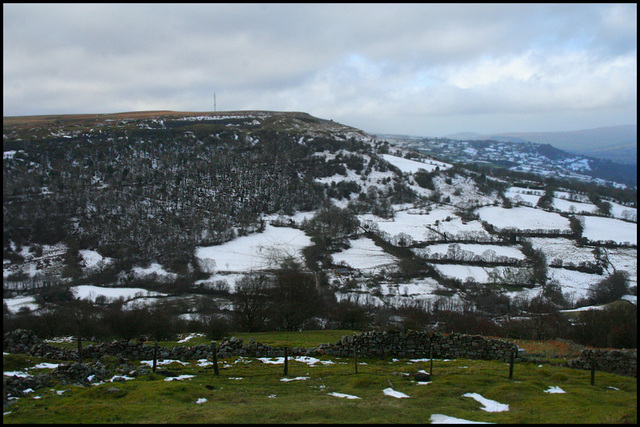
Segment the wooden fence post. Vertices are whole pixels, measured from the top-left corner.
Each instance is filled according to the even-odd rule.
[[[288,355],[287,346],[285,346],[284,349],[284,376],[288,376]]]
[[[510,359],[509,378],[509,379],[513,379],[514,362],[515,354],[515,350],[512,350],[511,352]]]
[[[354,360],[355,374],[358,374],[358,366],[357,349],[355,345],[354,348]]]
[[[82,361],[82,339],[80,335],[77,338],[77,350],[78,360],[81,361]]]
[[[429,351],[430,367],[430,371],[429,373],[430,377],[432,376],[433,372],[433,366],[432,349],[432,345],[430,341],[429,347]]]
[[[154,345],[153,362],[152,372],[154,373],[156,372],[157,362],[158,343],[157,338]]]
[[[212,351],[212,358],[214,370],[214,375],[218,376],[219,375],[219,371],[217,355],[217,345],[216,341],[212,341],[211,347]]]
[[[590,383],[593,387],[595,384],[595,378],[596,366],[595,359],[591,359],[591,374]]]

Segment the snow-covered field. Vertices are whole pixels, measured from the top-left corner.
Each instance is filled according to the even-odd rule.
[[[363,270],[370,270],[384,267],[397,262],[397,258],[385,252],[370,239],[365,237],[354,240],[350,240],[351,248],[332,255],[334,264],[339,264],[343,263],[353,268]]]
[[[398,168],[403,172],[410,173],[414,173],[421,169],[429,172],[434,171],[437,167],[440,170],[444,170],[450,168],[450,164],[433,160],[427,160],[423,162],[403,158],[387,154],[383,154],[382,156],[385,160]]]
[[[585,203],[568,200],[554,197],[552,205],[556,209],[562,212],[571,213],[595,213],[598,211],[598,207],[590,203]]]
[[[31,311],[37,310],[39,306],[36,302],[34,296],[17,296],[19,297],[7,298],[3,298],[3,302],[11,313],[15,313],[19,312],[22,307]]]
[[[637,223],[632,223],[615,219],[602,217],[582,216],[584,220],[584,227],[583,236],[592,241],[613,241],[619,243],[629,243],[633,245],[637,245]]]
[[[523,230],[549,230],[570,231],[569,220],[555,213],[523,206],[507,209],[497,206],[488,206],[479,208],[477,212],[481,219],[492,225],[498,230],[512,229]]]
[[[444,277],[460,280],[460,281],[464,282],[471,279],[478,283],[493,283],[489,272],[493,272],[502,275],[506,269],[518,271],[521,269],[510,267],[490,267],[492,268],[468,265],[450,264],[436,264],[434,266],[439,273]]]
[[[376,224],[379,230],[391,237],[403,234],[415,242],[425,241],[442,238],[443,233],[450,237],[468,235],[487,237],[488,234],[479,221],[470,221],[464,224],[461,218],[453,212],[453,208],[445,207],[440,207],[428,211],[416,209],[409,209],[395,212],[394,219],[384,219],[370,214],[358,215],[361,222]]]
[[[540,190],[533,190],[525,188],[517,187],[511,187],[505,191],[505,196],[515,203],[524,202],[532,204],[532,206],[536,206],[540,197],[545,193]]]
[[[469,252],[482,258],[486,261],[490,261],[496,257],[505,257],[520,260],[527,258],[517,247],[511,246],[472,244],[463,243],[461,244],[455,244],[460,251],[465,252]],[[425,256],[428,254],[434,254],[445,255],[451,252],[453,244],[433,244],[421,249],[414,249],[415,253]]]
[[[547,276],[549,280],[553,280],[560,284],[563,294],[569,294],[575,297],[576,301],[587,296],[588,287],[597,283],[606,277],[606,275],[601,276],[577,271],[558,268],[548,268]]]
[[[562,260],[564,264],[572,263],[577,265],[583,262],[596,262],[593,248],[589,247],[580,247],[572,240],[565,238],[528,238],[534,249],[540,250],[545,254],[548,263],[553,263],[554,260]]]
[[[88,299],[94,302],[98,296],[104,296],[108,300],[122,298],[126,300],[130,300],[135,298],[148,297],[157,297],[166,296],[166,294],[147,290],[142,288],[108,288],[90,285],[78,285],[70,288],[76,297],[80,299]]]
[[[242,272],[246,273],[279,267],[280,263],[287,258],[291,257],[298,261],[303,261],[301,252],[304,247],[311,245],[311,239],[300,230],[288,227],[276,227],[268,225],[263,232],[240,237],[234,240],[221,245],[197,248],[195,254],[203,271],[213,273],[221,271],[232,272]]]
[[[609,202],[611,206],[611,213],[613,217],[632,221],[637,222],[637,209],[629,207],[613,202]]]

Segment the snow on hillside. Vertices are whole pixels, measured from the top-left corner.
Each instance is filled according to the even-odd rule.
[[[616,218],[628,220],[635,222],[637,222],[637,208],[628,207],[614,202],[609,202],[611,206],[611,215]]]
[[[311,244],[311,239],[300,230],[288,227],[275,227],[268,224],[263,232],[241,237],[221,245],[206,247],[200,247],[196,249],[195,255],[203,271],[213,273],[217,271],[240,272],[248,273],[254,271],[277,268],[282,261],[289,257],[293,257],[297,261],[302,262],[302,249]]]
[[[434,171],[437,167],[440,170],[444,170],[450,168],[450,164],[432,160],[427,160],[423,162],[403,158],[387,154],[383,154],[382,156],[385,160],[398,168],[403,172],[408,173],[414,173],[421,169],[430,172]]]
[[[554,196],[552,204],[553,208],[559,211],[569,213],[594,213],[598,212],[598,207],[590,203],[585,203],[568,200],[555,197]]]
[[[519,203],[524,202],[529,203],[533,206],[536,206],[540,197],[545,193],[540,190],[533,190],[525,188],[517,187],[511,187],[505,191],[505,196],[510,199],[514,203]]]
[[[167,296],[165,294],[140,288],[108,288],[90,285],[78,285],[70,288],[76,298],[83,299],[88,299],[95,302],[96,298],[100,296],[103,296],[109,300],[112,299],[124,298],[126,300],[142,297],[148,297]]]
[[[637,223],[631,223],[611,218],[588,216],[581,216],[584,220],[584,226],[583,237],[593,241],[613,241],[619,243],[623,243],[627,242],[633,245],[637,245]]]
[[[519,268],[511,267],[492,267],[492,268],[476,266],[455,264],[437,264],[433,267],[444,277],[455,279],[462,281],[472,280],[478,283],[486,284],[487,283],[494,283],[490,276],[490,272],[494,272],[503,275],[505,270],[516,271],[520,270]]]
[[[629,275],[629,287],[637,286],[637,248],[615,248],[607,249],[607,256],[610,261],[615,267],[616,270],[626,271]],[[608,273],[614,272],[609,268]]]
[[[573,296],[575,301],[586,297],[589,287],[599,282],[605,278],[605,275],[601,276],[594,274],[583,273],[578,271],[556,268],[548,268],[547,276],[549,280],[553,280],[560,284],[563,294],[569,294]]]
[[[16,313],[20,311],[20,309],[27,309],[31,311],[37,310],[39,306],[35,301],[35,297],[31,296],[17,296],[19,297],[7,298],[3,298],[3,303],[11,313]]]
[[[491,224],[498,230],[512,229],[525,230],[547,230],[570,231],[569,220],[556,213],[546,211],[522,206],[510,209],[506,209],[498,206],[487,206],[481,208],[477,211],[481,219]]]
[[[381,268],[397,262],[397,258],[385,252],[370,239],[365,237],[354,240],[350,240],[351,248],[334,254],[332,254],[334,264],[338,264],[343,263],[355,269],[366,270]]]
[[[526,257],[517,247],[496,245],[470,244],[463,243],[458,245],[460,250],[471,252],[476,255],[484,258],[490,262],[491,257],[505,257],[520,260],[526,259]],[[445,255],[450,251],[452,244],[434,244],[426,247],[431,254],[436,254]],[[488,251],[492,252],[490,255]]]
[[[169,279],[175,279],[177,276],[177,274],[168,272],[158,263],[153,263],[147,267],[139,267],[137,266],[131,269],[136,277],[143,278],[149,276],[155,276],[158,278]]]
[[[583,262],[595,262],[596,260],[592,247],[580,247],[572,240],[564,238],[528,238],[534,249],[542,250],[545,255],[549,263],[555,260],[562,260],[563,263],[572,263],[577,265]]]
[[[478,236],[488,236],[488,234],[479,221],[472,221],[463,223],[461,218],[455,214],[452,207],[443,206],[428,211],[415,209],[410,209],[396,212],[393,219],[384,219],[371,214],[365,214],[357,216],[361,222],[371,224],[376,224],[380,231],[387,234],[392,237],[402,234],[408,236],[415,242],[439,238],[442,234],[446,234],[450,236],[460,236],[464,234]]]
[[[84,249],[79,251],[79,253],[82,259],[82,265],[86,268],[90,269],[103,267],[105,265],[110,264],[113,260],[109,258],[104,257],[96,251],[92,250],[88,250]]]

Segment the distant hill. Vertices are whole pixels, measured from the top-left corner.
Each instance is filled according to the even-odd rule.
[[[562,150],[578,154],[601,158],[628,164],[637,164],[637,125],[624,125],[620,126],[604,127],[576,131],[556,132],[519,132],[484,135],[471,132],[466,132],[447,135],[450,139],[463,139],[494,140],[504,142],[523,142],[527,141],[551,145]]]

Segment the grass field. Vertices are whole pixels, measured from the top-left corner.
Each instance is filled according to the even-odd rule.
[[[220,361],[220,376],[215,376],[211,366],[201,367],[195,362],[185,365],[174,363],[163,367],[179,375],[194,375],[188,379],[168,381],[160,374],[151,374],[122,382],[112,382],[86,387],[58,385],[33,392],[4,409],[3,423],[429,423],[433,415],[440,414],[465,420],[498,423],[635,423],[637,419],[637,379],[598,372],[595,385],[590,386],[590,372],[530,363],[516,363],[513,380],[508,379],[509,365],[502,362],[471,360],[434,360],[432,382],[425,384],[415,382],[412,374],[420,370],[429,371],[429,361],[361,359],[356,375],[353,359],[324,357],[312,364],[289,360],[287,377],[283,376],[283,363],[266,363],[256,358],[228,358]],[[336,341],[349,331],[313,331],[295,333],[233,334],[273,345],[309,346]],[[4,370],[26,368],[43,360],[19,355],[5,355]],[[510,407],[505,412],[489,412],[482,410],[483,404],[465,395],[472,392]],[[385,395],[384,389],[392,389],[410,397],[401,398]],[[550,387],[558,387],[566,393],[549,393]],[[347,399],[344,395],[360,398]]]

